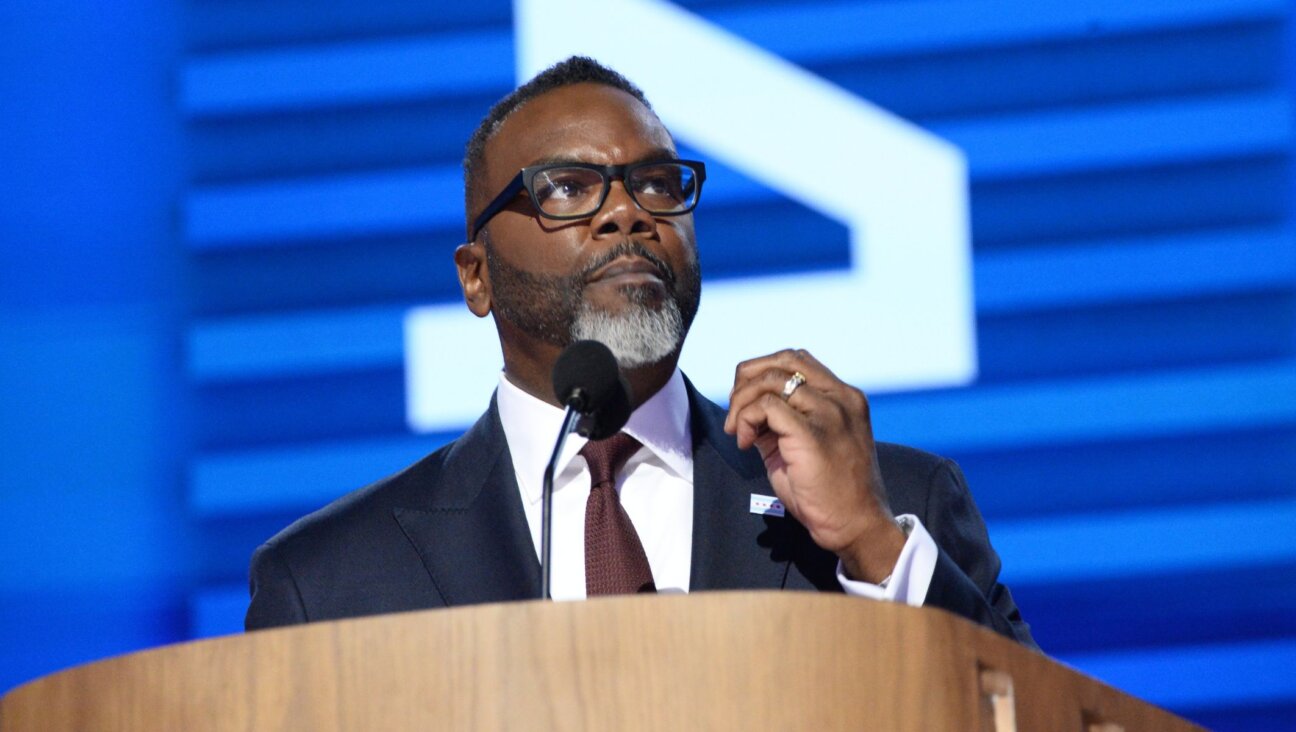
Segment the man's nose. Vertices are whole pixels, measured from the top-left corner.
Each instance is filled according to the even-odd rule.
[[[596,236],[619,235],[650,232],[655,228],[656,222],[655,218],[638,204],[630,194],[623,180],[615,180],[610,183],[608,194],[602,206],[595,215],[591,223]]]

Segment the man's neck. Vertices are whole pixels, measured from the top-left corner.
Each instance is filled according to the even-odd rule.
[[[658,363],[621,371],[630,387],[632,408],[636,409],[659,391],[669,381],[677,366],[678,354],[673,354]],[[504,373],[509,382],[531,395],[548,403],[561,407],[553,390],[552,381],[539,379],[536,375],[540,373],[552,374],[552,364],[548,364],[548,369],[536,369],[514,368],[506,357]]]

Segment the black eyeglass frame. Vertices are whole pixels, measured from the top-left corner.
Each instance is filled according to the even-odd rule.
[[[702,185],[706,178],[705,163],[695,160],[665,159],[645,161],[621,165],[600,165],[588,163],[555,163],[524,167],[501,192],[488,204],[474,221],[469,241],[474,241],[487,222],[511,203],[518,193],[526,189],[535,211],[541,217],[556,220],[576,220],[590,217],[599,211],[605,203],[613,180],[625,181],[635,169],[662,164],[679,164],[694,171],[696,190],[691,204],[680,210],[666,211],[654,210],[642,205],[631,188],[627,186],[627,190],[634,203],[655,216],[674,216],[686,214],[694,210],[700,200]],[[579,168],[593,170],[602,173],[603,185],[598,203],[591,211],[580,214],[551,214],[544,211],[533,187],[535,176],[544,171],[563,168]]]

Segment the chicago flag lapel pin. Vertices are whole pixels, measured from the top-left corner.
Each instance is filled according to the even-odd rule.
[[[752,493],[750,497],[750,504],[749,511],[754,514],[781,517],[785,516],[785,509],[781,501],[776,497]]]

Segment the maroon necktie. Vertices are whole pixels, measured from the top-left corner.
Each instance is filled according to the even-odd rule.
[[[605,440],[588,442],[580,453],[588,462],[591,473],[591,490],[587,503],[585,519],[585,552],[587,596],[646,592],[656,591],[646,554],[628,515],[621,505],[615,485],[616,474],[641,445],[636,439],[624,433],[619,433]]]

